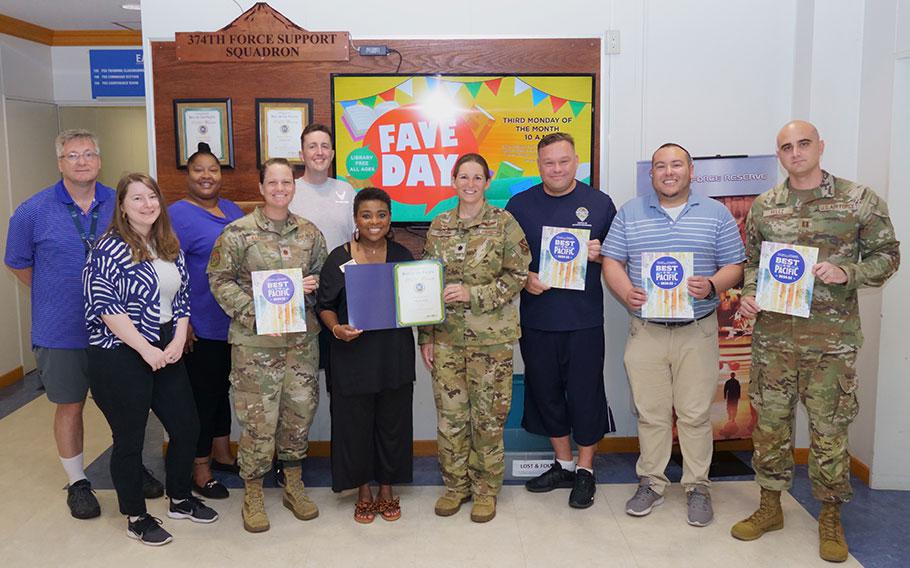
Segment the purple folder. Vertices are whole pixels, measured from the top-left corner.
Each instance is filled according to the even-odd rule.
[[[397,328],[394,270],[395,263],[383,263],[379,264],[348,264],[344,271],[349,324],[358,329],[367,330],[390,329]]]

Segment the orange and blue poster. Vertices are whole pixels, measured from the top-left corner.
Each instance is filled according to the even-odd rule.
[[[451,180],[453,166],[460,155],[478,152],[488,161],[493,181],[485,196],[491,204],[502,207],[511,196],[540,182],[537,166],[537,144],[543,136],[557,131],[573,135],[580,162],[577,175],[580,181],[591,182],[594,75],[334,75],[332,83],[337,177],[347,179],[356,189],[373,186],[385,189],[393,200],[393,220],[397,222],[425,222],[455,205],[455,193]]]

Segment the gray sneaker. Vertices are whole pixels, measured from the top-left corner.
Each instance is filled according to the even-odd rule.
[[[704,527],[710,524],[713,519],[713,510],[711,502],[711,497],[707,487],[700,485],[695,485],[691,490],[687,491],[687,520],[689,525],[700,527]]]
[[[650,480],[647,478],[641,478],[638,488],[632,498],[627,501],[626,506],[626,510],[627,514],[638,517],[647,516],[653,508],[662,504],[664,500],[663,496],[652,490],[650,486]]]

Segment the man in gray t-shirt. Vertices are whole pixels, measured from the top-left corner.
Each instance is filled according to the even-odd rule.
[[[300,156],[305,168],[303,176],[297,179],[295,195],[289,207],[291,212],[301,216],[314,223],[324,235],[329,253],[338,246],[350,240],[354,229],[352,205],[355,192],[351,185],[345,181],[331,178],[328,175],[334,156],[332,133],[325,125],[314,123],[306,127],[301,136],[301,149]]]

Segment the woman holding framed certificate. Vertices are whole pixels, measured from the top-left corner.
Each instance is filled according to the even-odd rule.
[[[191,316],[184,353],[184,359],[193,392],[200,423],[200,432],[193,469],[193,488],[196,493],[206,498],[221,499],[229,497],[228,489],[212,475],[212,469],[239,474],[229,447],[229,436],[231,428],[230,389],[231,347],[227,340],[230,321],[211,293],[206,270],[215,241],[228,224],[242,217],[244,213],[234,202],[220,197],[222,186],[221,164],[207,143],[201,142],[187,161],[187,195],[167,208],[185,258],[189,275]]]
[[[227,337],[232,346],[230,380],[233,388],[234,406],[242,430],[238,451],[238,461],[245,488],[242,514],[245,530],[262,533],[270,528],[264,504],[263,476],[272,469],[272,459],[276,449],[286,475],[283,503],[300,521],[318,517],[318,508],[306,495],[301,477],[301,461],[307,455],[309,429],[315,415],[319,396],[317,374],[319,324],[312,306],[326,252],[324,237],[314,224],[288,211],[295,189],[292,168],[284,158],[275,158],[265,162],[261,171],[259,188],[265,204],[252,213],[228,225],[214,245],[207,270],[212,293],[231,321]]]
[[[347,266],[412,261],[413,257],[408,250],[391,239],[391,199],[384,190],[366,187],[358,192],[353,203],[355,230],[352,240],[331,251],[321,273],[317,309],[322,320],[333,336],[330,351],[332,374],[331,420],[331,458],[333,491],[359,488],[354,517],[358,523],[371,523],[378,513],[384,520],[393,521],[401,517],[399,498],[393,496],[391,484],[408,483],[412,480],[412,410],[415,349],[411,327],[365,331],[357,329],[349,324],[344,270]],[[370,485],[372,481],[380,486],[375,501]]]
[[[432,373],[438,423],[438,454],[446,491],[436,502],[435,513],[441,516],[455,515],[462,503],[473,497],[471,521],[486,522],[495,516],[497,495],[501,487],[504,471],[503,429],[511,404],[513,345],[520,335],[518,310],[515,300],[526,280],[531,256],[525,236],[517,221],[506,211],[489,205],[483,196],[491,183],[491,174],[486,160],[478,154],[465,154],[455,162],[452,182],[458,197],[457,207],[436,217],[430,226],[425,247],[425,257],[441,260],[445,267],[446,286],[443,291],[447,318],[440,324],[419,328],[418,340],[423,360]]]

